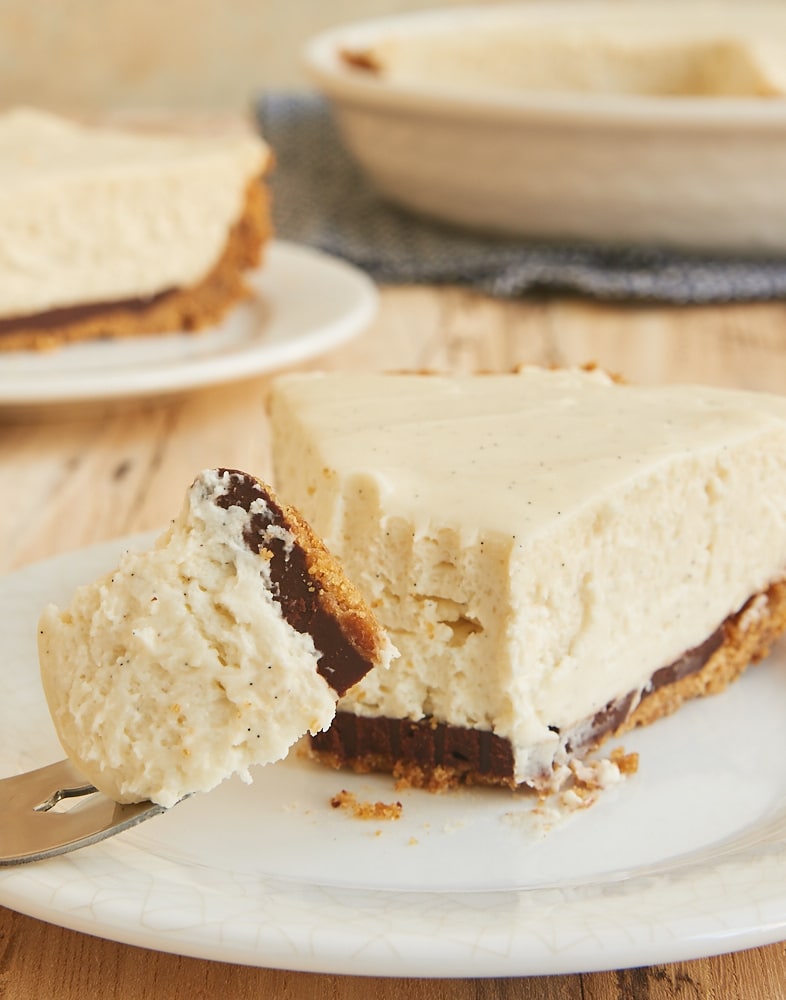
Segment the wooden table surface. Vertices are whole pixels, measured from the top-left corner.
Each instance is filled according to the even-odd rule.
[[[0,572],[116,536],[161,526],[176,512],[187,484],[202,467],[224,464],[270,476],[269,443],[264,411],[268,380],[263,378],[142,403],[12,414],[0,412]],[[563,365],[594,360],[636,382],[695,381],[777,391],[786,390],[786,304],[733,305],[708,308],[625,307],[553,298],[499,303],[460,289],[399,288],[382,290],[380,314],[366,334],[309,365],[331,369],[361,370],[430,367],[457,371],[504,370],[521,361]],[[379,980],[250,968],[148,951],[62,929],[0,908],[0,998],[15,1000],[107,998],[181,1000],[218,996],[233,1000],[260,997],[402,1000],[406,998],[585,1000],[692,998],[762,1000],[786,997],[786,955],[783,943],[719,957],[640,969],[526,979],[472,980]]]

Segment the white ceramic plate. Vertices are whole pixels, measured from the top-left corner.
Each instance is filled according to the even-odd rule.
[[[575,46],[549,60],[571,72],[591,46],[608,43],[634,77],[642,64],[653,65],[652,46],[673,50],[662,57],[662,68],[694,59],[673,54],[683,44],[705,50],[714,46],[719,58],[750,36],[763,76],[785,89],[786,13],[780,3],[662,2],[621,3],[604,0],[533,0],[527,3],[441,9],[361,22],[328,31],[309,42],[304,55],[312,80],[332,103],[347,145],[382,193],[410,209],[458,225],[533,238],[673,246],[740,253],[782,253],[786,248],[786,196],[775,180],[786,172],[786,97],[747,96],[742,84],[733,96],[671,96],[666,88],[643,92],[618,90],[540,89],[521,80],[527,39],[554,36]],[[398,46],[394,72],[378,74],[349,65],[342,53],[374,51],[391,43]],[[725,81],[732,73],[716,64],[717,75]],[[684,75],[702,74],[692,63]],[[637,85],[647,88],[647,69]]]
[[[267,248],[265,265],[248,277],[258,297],[237,307],[220,325],[194,334],[181,333],[75,344],[50,352],[0,352],[0,405],[35,405],[144,396],[174,392],[252,376],[300,362],[334,348],[360,332],[370,323],[376,310],[377,294],[373,282],[360,270],[318,251],[276,240]]]
[[[674,961],[786,939],[786,728],[782,724],[786,692],[786,653],[783,649],[728,691],[625,739],[626,749],[641,751],[641,770],[584,813],[577,813],[549,831],[531,815],[529,798],[484,789],[440,796],[414,791],[396,793],[385,776],[355,776],[324,770],[294,754],[286,761],[258,771],[251,787],[231,781],[126,834],[59,859],[0,871],[0,903],[57,924],[140,946],[219,960],[299,970],[398,976],[501,976],[572,972]],[[112,566],[126,540],[33,566],[0,580],[0,663],[3,697],[0,701],[0,776],[11,774],[62,757],[39,688],[35,649],[35,621],[45,601],[65,601],[75,585]],[[344,787],[363,800],[402,801],[399,821],[362,821],[330,807],[329,799]]]

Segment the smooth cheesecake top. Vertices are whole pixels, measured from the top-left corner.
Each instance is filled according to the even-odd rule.
[[[272,403],[305,429],[326,467],[380,490],[386,512],[408,518],[416,524],[428,523],[438,510],[443,521],[471,530],[497,532],[521,538],[540,534],[600,496],[608,496],[646,472],[668,471],[669,464],[688,455],[753,440],[772,432],[786,439],[786,397],[691,385],[631,386],[616,383],[602,373],[529,367],[511,375],[294,375],[278,378]]]
[[[18,108],[0,115],[0,178],[3,196],[28,190],[38,184],[109,171],[118,176],[146,169],[153,171],[196,159],[208,161],[216,158],[239,164],[244,173],[261,172],[270,155],[264,142],[250,132],[217,137],[91,126],[35,109]]]

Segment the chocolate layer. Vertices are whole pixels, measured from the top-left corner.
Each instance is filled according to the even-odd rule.
[[[279,602],[286,621],[299,632],[310,634],[321,655],[317,667],[319,673],[338,694],[342,695],[369,671],[371,664],[348,639],[336,618],[324,609],[321,598],[324,589],[321,583],[309,573],[307,553],[300,545],[283,508],[254,477],[236,470],[218,469],[219,474],[229,473],[230,479],[227,492],[215,498],[216,505],[225,509],[237,506],[248,512],[255,500],[264,500],[264,509],[253,512],[243,536],[249,548],[258,554],[263,548],[272,553],[269,563],[275,598]],[[294,545],[267,533],[272,524],[284,529],[294,538]]]
[[[168,289],[148,298],[131,298],[109,302],[104,302],[57,308],[28,315],[0,319],[0,336],[34,330],[46,331],[55,330],[76,323],[80,323],[105,316],[109,319],[118,314],[139,313],[163,303],[178,293],[175,289]]]
[[[338,711],[330,729],[311,738],[312,749],[330,763],[356,765],[362,770],[403,771],[414,768],[427,780],[442,768],[456,778],[499,784],[514,785],[514,758],[511,742],[487,730],[467,729],[436,722],[432,719],[412,720],[360,716]],[[638,703],[635,691],[610,702],[590,719],[578,725],[567,735],[566,746],[570,753],[587,753],[624,724]],[[644,697],[701,669],[723,642],[724,631],[722,626],[701,645],[690,650],[673,663],[656,671],[644,692]],[[551,727],[554,732],[559,733],[558,727]]]
[[[439,769],[445,769],[460,779],[471,777],[502,783],[512,783],[514,769],[512,747],[508,741],[487,730],[459,728],[427,719],[417,721],[380,717],[370,718],[339,711],[328,730],[311,737],[311,747],[316,754],[335,766],[349,765],[363,771],[385,771],[392,772],[417,768],[425,779],[422,783],[426,785]]]

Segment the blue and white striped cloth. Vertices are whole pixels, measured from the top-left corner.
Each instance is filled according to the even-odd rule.
[[[255,109],[262,132],[275,151],[277,166],[272,179],[275,229],[280,237],[309,245],[354,262],[381,283],[447,283],[471,286],[497,297],[515,297],[531,292],[568,292],[602,299],[688,304],[764,300],[786,297],[786,259],[737,259],[646,248],[615,248],[578,244],[550,244],[517,238],[486,237],[424,220],[382,200],[346,152],[327,106],[320,96],[274,93],[260,96]]]

